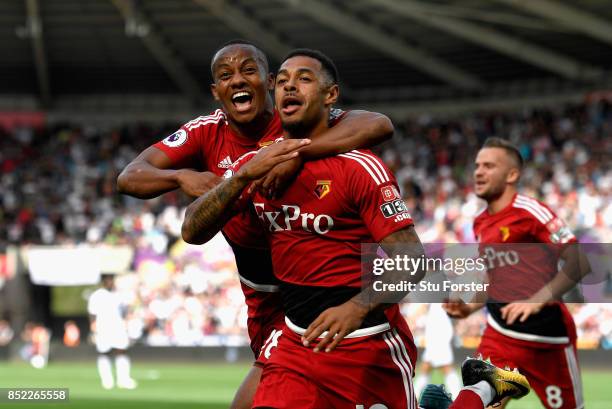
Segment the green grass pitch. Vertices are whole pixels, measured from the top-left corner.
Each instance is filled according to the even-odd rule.
[[[70,391],[70,401],[66,403],[29,404],[25,403],[14,404],[0,403],[0,408],[16,408],[20,409],[39,408],[73,408],[96,409],[100,408],[151,409],[159,408],[164,409],[214,409],[227,408],[237,387],[249,368],[249,364],[200,364],[134,363],[132,376],[140,383],[136,390],[103,390],[100,385],[94,361],[79,363],[52,363],[46,368],[38,370],[22,363],[0,363],[0,387],[68,387]],[[584,391],[587,409],[612,409],[612,394],[609,389],[612,384],[612,367],[610,371],[583,370]],[[532,392],[527,398],[512,403],[508,408],[519,409],[534,409],[542,407]],[[434,375],[434,382],[441,382],[441,377]]]

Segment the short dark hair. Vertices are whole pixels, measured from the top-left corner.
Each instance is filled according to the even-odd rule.
[[[243,39],[234,39],[229,41],[228,41],[216,49],[211,60],[211,74],[214,78],[213,66],[215,61],[215,56],[223,49],[229,46],[234,45],[242,45],[249,46],[253,47],[256,51],[258,57],[263,63],[267,74],[269,71],[269,65],[267,57],[265,53],[261,49],[258,45],[251,41]]]
[[[281,65],[287,60],[293,57],[298,56],[306,56],[317,60],[322,64],[322,69],[329,77],[331,81],[331,85],[338,84],[339,76],[337,68],[332,60],[328,56],[321,52],[322,51],[306,48],[299,48],[293,50],[287,54],[281,62]]]
[[[520,171],[522,169],[524,162],[521,154],[518,148],[513,144],[507,140],[502,138],[496,137],[488,137],[485,141],[482,148],[499,148],[505,150],[511,157],[516,163]]]

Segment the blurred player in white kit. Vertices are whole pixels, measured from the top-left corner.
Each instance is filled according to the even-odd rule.
[[[453,366],[454,358],[452,349],[453,327],[452,323],[448,316],[439,303],[431,303],[426,317],[425,334],[425,350],[422,356],[422,363],[415,380],[415,391],[418,397],[421,392],[430,381],[432,369],[440,368],[444,375],[444,384],[453,397],[456,398],[460,390],[461,386],[460,379]]]
[[[97,365],[103,388],[112,389],[115,385],[112,368],[111,356],[114,357],[116,373],[116,387],[127,389],[134,389],[137,385],[130,375],[130,360],[127,354],[129,343],[127,328],[122,312],[122,304],[119,296],[114,290],[114,276],[109,274],[103,274],[101,282],[102,287],[96,290],[88,300],[88,311],[90,315],[92,332],[94,332],[96,348],[98,352]]]

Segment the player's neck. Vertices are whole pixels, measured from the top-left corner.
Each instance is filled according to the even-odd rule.
[[[257,140],[261,139],[263,137],[263,133],[268,127],[274,116],[274,107],[271,101],[266,101],[266,107],[263,113],[250,122],[245,124],[240,124],[233,121],[231,119],[228,121],[231,128],[236,134],[242,137]]]
[[[292,129],[289,130],[285,129],[285,137],[288,138],[293,139],[308,138],[314,140],[320,135],[326,132],[329,128],[329,126],[327,118],[329,117],[329,113],[324,116],[316,123],[310,127],[304,127]]]
[[[517,192],[515,186],[508,186],[500,196],[492,200],[487,203],[487,209],[490,214],[495,214],[501,211],[511,204],[514,197]]]

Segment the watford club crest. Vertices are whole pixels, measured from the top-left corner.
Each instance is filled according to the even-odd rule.
[[[327,194],[331,192],[331,180],[318,180],[316,186],[314,190],[315,195],[319,198],[317,199],[323,199]]]
[[[502,242],[504,242],[508,239],[510,235],[510,231],[509,227],[505,226],[501,226],[503,227],[500,227],[500,231],[502,240]]]
[[[274,141],[273,140],[269,140],[271,141],[258,142],[258,147],[261,148],[266,147],[274,143]]]

